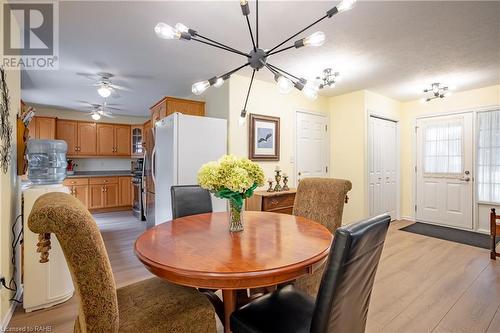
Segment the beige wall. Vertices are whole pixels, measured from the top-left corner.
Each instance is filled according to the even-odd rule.
[[[56,117],[63,119],[77,120],[84,121],[94,121],[90,116],[88,112],[70,110],[68,109],[58,109],[51,107],[47,107],[39,105],[32,105],[35,107],[37,116],[41,116]],[[144,117],[129,116],[114,114],[112,118],[103,117],[98,121],[94,122],[101,123],[111,123],[134,124],[142,124],[150,118]]]
[[[10,262],[12,254],[11,244],[12,242],[12,235],[11,228],[15,218],[19,213],[20,208],[18,196],[18,178],[16,174],[16,149],[15,145],[16,139],[16,116],[20,107],[20,71],[7,71],[7,83],[10,94],[10,105],[11,109],[10,120],[13,127],[13,131],[12,140],[13,144],[11,164],[7,173],[0,172],[0,275],[5,277],[8,283],[12,275],[13,268]],[[11,304],[9,300],[14,294],[8,291],[4,288],[0,288],[0,325],[4,324],[4,320],[9,311]],[[0,45],[3,45],[3,25],[0,24]],[[3,5],[4,1],[0,1],[0,17],[3,17]]]
[[[460,111],[472,111],[493,106],[500,106],[500,85],[493,86],[456,93],[449,97],[421,104],[418,100],[402,103],[401,122],[401,193],[402,217],[414,217],[413,205],[414,203],[413,174],[413,167],[415,162],[414,129],[417,117],[421,116]]]
[[[280,162],[259,162],[263,169],[267,178],[274,176],[274,169],[276,165],[280,165],[283,171],[290,175],[290,184],[295,184],[294,164],[295,154],[295,114],[297,110],[306,110],[310,111],[328,113],[328,101],[326,97],[320,97],[316,100],[312,101],[303,96],[299,91],[294,90],[291,94],[285,95],[279,93],[275,84],[270,82],[266,82],[259,80],[254,80],[251,93],[247,107],[248,113],[260,114],[272,116],[280,117]],[[229,142],[228,148],[230,153],[240,156],[248,157],[248,122],[241,126],[239,122],[241,110],[243,108],[250,79],[246,77],[235,75],[225,84],[229,84],[229,128],[228,132]]]

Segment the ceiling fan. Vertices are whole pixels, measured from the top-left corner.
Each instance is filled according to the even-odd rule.
[[[113,94],[114,96],[119,97],[118,91],[132,91],[129,88],[119,85],[112,83],[112,79],[115,75],[105,72],[100,72],[96,74],[92,74],[80,73],[82,75],[93,81],[98,81],[91,86],[97,87],[97,91],[100,96],[104,98],[108,98]]]
[[[114,118],[113,112],[109,111],[110,110],[120,110],[119,108],[113,107],[108,105],[106,101],[105,100],[103,104],[92,103],[81,101],[81,103],[87,104],[90,110],[89,115],[93,118],[91,119],[98,120],[102,118],[100,117]]]

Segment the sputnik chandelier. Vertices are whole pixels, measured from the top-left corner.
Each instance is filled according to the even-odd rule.
[[[447,97],[451,95],[452,95],[452,91],[456,88],[452,86],[445,86],[439,83],[433,83],[430,88],[427,88],[422,91],[425,93],[432,93],[432,95],[428,97],[423,97],[420,101],[423,103],[428,102],[434,99]]]
[[[270,49],[264,49],[259,46],[259,13],[258,0],[255,1],[255,7],[256,11],[255,20],[255,38],[249,18],[250,12],[250,8],[248,0],[240,0],[241,11],[247,23],[252,44],[252,49],[247,53],[234,48],[204,36],[198,32],[185,26],[181,23],[177,23],[174,28],[164,23],[159,23],[155,26],[154,30],[158,37],[165,39],[173,39],[199,42],[214,47],[242,56],[246,58],[246,62],[242,65],[226,73],[219,76],[215,76],[207,80],[194,83],[192,86],[192,92],[197,95],[201,95],[205,91],[211,86],[218,87],[222,86],[227,79],[233,74],[245,67],[250,66],[253,70],[244,105],[240,116],[245,119],[247,111],[246,109],[254,78],[255,72],[265,67],[273,74],[279,90],[282,93],[289,93],[294,87],[300,91],[307,97],[311,99],[317,98],[318,90],[322,87],[312,80],[310,81],[294,75],[268,62],[270,56],[293,48],[297,49],[306,46],[320,46],[324,44],[325,40],[325,34],[319,30],[307,37],[296,40],[293,44],[287,46],[283,46],[303,32],[327,18],[330,18],[336,14],[346,11],[352,7],[356,0],[343,0],[336,6],[326,12],[326,14],[290,37]]]

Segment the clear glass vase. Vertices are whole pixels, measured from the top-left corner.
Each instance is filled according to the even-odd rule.
[[[239,232],[243,231],[242,216],[242,208],[241,208],[230,200],[229,199],[230,205],[230,223],[229,228],[230,232]]]

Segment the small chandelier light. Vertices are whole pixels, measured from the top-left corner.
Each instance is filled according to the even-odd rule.
[[[454,88],[456,87],[449,86],[445,86],[439,83],[433,83],[430,88],[427,88],[422,91],[425,93],[431,93],[431,96],[421,98],[420,101],[422,103],[428,102],[434,99],[447,97],[452,95],[452,90],[456,89]]]
[[[259,46],[259,21],[258,17],[259,13],[258,0],[255,1],[256,14],[255,27],[255,37],[249,20],[250,8],[248,0],[240,0],[240,6],[248,27],[252,46],[250,52],[244,52],[204,36],[180,23],[177,23],[174,28],[165,23],[159,23],[155,26],[154,31],[159,38],[166,39],[173,39],[199,42],[214,47],[242,56],[246,58],[246,62],[242,65],[222,75],[213,77],[207,80],[197,82],[192,85],[192,93],[198,95],[203,94],[208,88],[212,86],[217,88],[223,85],[225,81],[229,79],[231,75],[245,67],[250,66],[253,70],[244,105],[240,115],[244,119],[246,116],[247,110],[246,109],[256,70],[257,71],[265,67],[273,74],[280,93],[287,94],[294,88],[302,91],[305,96],[311,99],[315,99],[318,95],[318,91],[322,86],[313,81],[310,82],[303,78],[294,75],[268,62],[269,56],[294,48],[296,49],[309,46],[313,47],[323,45],[326,39],[325,33],[318,31],[306,37],[296,40],[293,44],[282,47],[282,46],[313,26],[327,18],[330,18],[336,14],[343,12],[351,8],[356,0],[343,0],[336,6],[327,11],[323,16],[290,37],[270,49],[264,49]]]
[[[112,91],[108,84],[106,82],[102,82],[99,88],[98,89],[98,93],[101,97],[106,98],[107,98],[111,95]]]
[[[334,88],[337,82],[340,82],[341,78],[340,73],[338,72],[334,72],[331,68],[327,68],[323,70],[323,76],[321,77],[319,76],[315,79],[318,81],[319,85],[319,89],[322,89],[327,87],[332,88]]]

